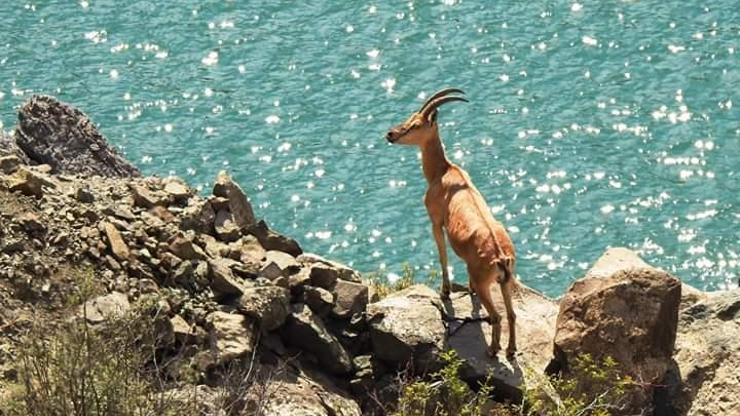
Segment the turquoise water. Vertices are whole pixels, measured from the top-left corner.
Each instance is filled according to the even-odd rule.
[[[608,246],[630,246],[651,262],[704,289],[734,287],[739,269],[740,64],[740,4],[735,0],[694,2],[566,1],[537,2],[413,1],[405,2],[315,1],[311,2],[241,1],[8,1],[0,3],[0,121],[8,131],[15,123],[15,108],[33,93],[48,93],[81,107],[99,124],[104,134],[147,174],[178,174],[205,191],[219,170],[228,168],[249,193],[257,212],[276,228],[299,239],[305,249],[340,259],[364,271],[381,269],[393,279],[404,261],[423,269],[439,267],[422,199],[425,186],[415,149],[387,145],[383,138],[388,127],[406,118],[432,91],[448,85],[464,89],[472,103],[447,105],[440,113],[441,131],[450,158],[467,169],[497,217],[508,226],[519,253],[519,276],[528,284],[554,296],[562,293]],[[456,280],[465,279],[463,264],[452,263]]]

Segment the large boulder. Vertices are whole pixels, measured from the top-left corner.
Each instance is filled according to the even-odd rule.
[[[391,364],[400,366],[413,363],[415,368],[422,371],[435,369],[440,365],[438,354],[445,349],[446,330],[441,315],[441,301],[437,292],[425,285],[416,285],[392,294],[381,301],[367,305],[367,319],[370,324],[370,332],[373,350],[377,357]]]
[[[552,340],[555,333],[555,323],[558,312],[557,303],[536,291],[527,287],[520,283],[513,295],[513,304],[516,315],[516,335],[518,351],[516,359],[505,358],[503,352],[496,358],[491,358],[486,351],[492,336],[492,327],[488,321],[488,314],[481,305],[478,297],[467,293],[453,293],[449,301],[444,303],[444,317],[447,322],[449,347],[457,352],[465,361],[461,370],[461,377],[472,385],[485,380],[491,374],[497,395],[516,401],[521,400],[525,375],[524,368],[531,368],[538,372],[546,367],[551,357]],[[505,348],[509,335],[507,319],[499,285],[494,285],[492,292],[495,307],[502,318],[501,345]]]
[[[292,305],[292,312],[287,321],[283,331],[283,337],[287,343],[313,354],[321,366],[331,373],[336,374],[346,374],[352,370],[352,363],[351,358],[340,342],[328,330],[321,319],[307,306],[301,303]]]
[[[19,111],[15,137],[17,144],[29,158],[38,163],[51,165],[54,173],[68,173],[86,175],[96,175],[112,177],[125,177],[140,176],[139,171],[121,156],[107,142],[87,116],[77,109],[48,96],[33,96]]]
[[[726,415],[735,414],[740,408],[740,341],[740,288],[731,291],[716,293],[697,303],[681,311],[674,359],[677,363],[677,367],[673,373],[673,380],[668,380],[665,384],[675,383],[670,405],[663,414],[698,415]]]
[[[567,374],[573,359],[582,354],[588,354],[598,361],[610,356],[618,363],[620,370],[645,383],[659,384],[672,364],[671,356],[675,345],[679,307],[681,300],[681,282],[666,272],[647,265],[632,251],[622,248],[615,248],[607,251],[584,277],[573,284],[562,299],[557,320],[554,342],[554,358],[548,370],[552,372],[560,371]],[[630,398],[631,406],[638,408],[650,407],[651,390],[645,388],[638,397]]]

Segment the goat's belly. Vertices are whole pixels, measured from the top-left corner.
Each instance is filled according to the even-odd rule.
[[[475,228],[467,225],[466,226],[454,227],[448,228],[448,238],[455,253],[469,264],[474,263],[494,264],[502,259],[515,257],[513,244],[508,236],[503,229],[496,228],[492,229],[488,226]]]
[[[447,234],[450,245],[455,253],[460,257],[466,261],[476,256],[477,256],[477,243],[480,238],[479,231],[480,227],[476,227],[476,223],[469,221],[455,221],[453,220],[447,224]]]

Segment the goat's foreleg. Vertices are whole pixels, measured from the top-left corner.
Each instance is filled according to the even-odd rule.
[[[446,245],[444,233],[442,224],[433,224],[433,233],[435,241],[436,242],[439,254],[439,259],[442,270],[442,284],[441,295],[443,299],[448,299],[450,294],[451,288],[448,272],[448,262]]]

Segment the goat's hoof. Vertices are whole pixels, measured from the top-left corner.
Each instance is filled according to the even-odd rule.
[[[513,358],[516,356],[517,348],[515,347],[508,347],[506,351],[506,354],[507,358]]]
[[[489,346],[487,349],[487,353],[489,357],[494,359],[497,358],[498,350],[499,352],[500,348],[496,348],[492,346]]]

